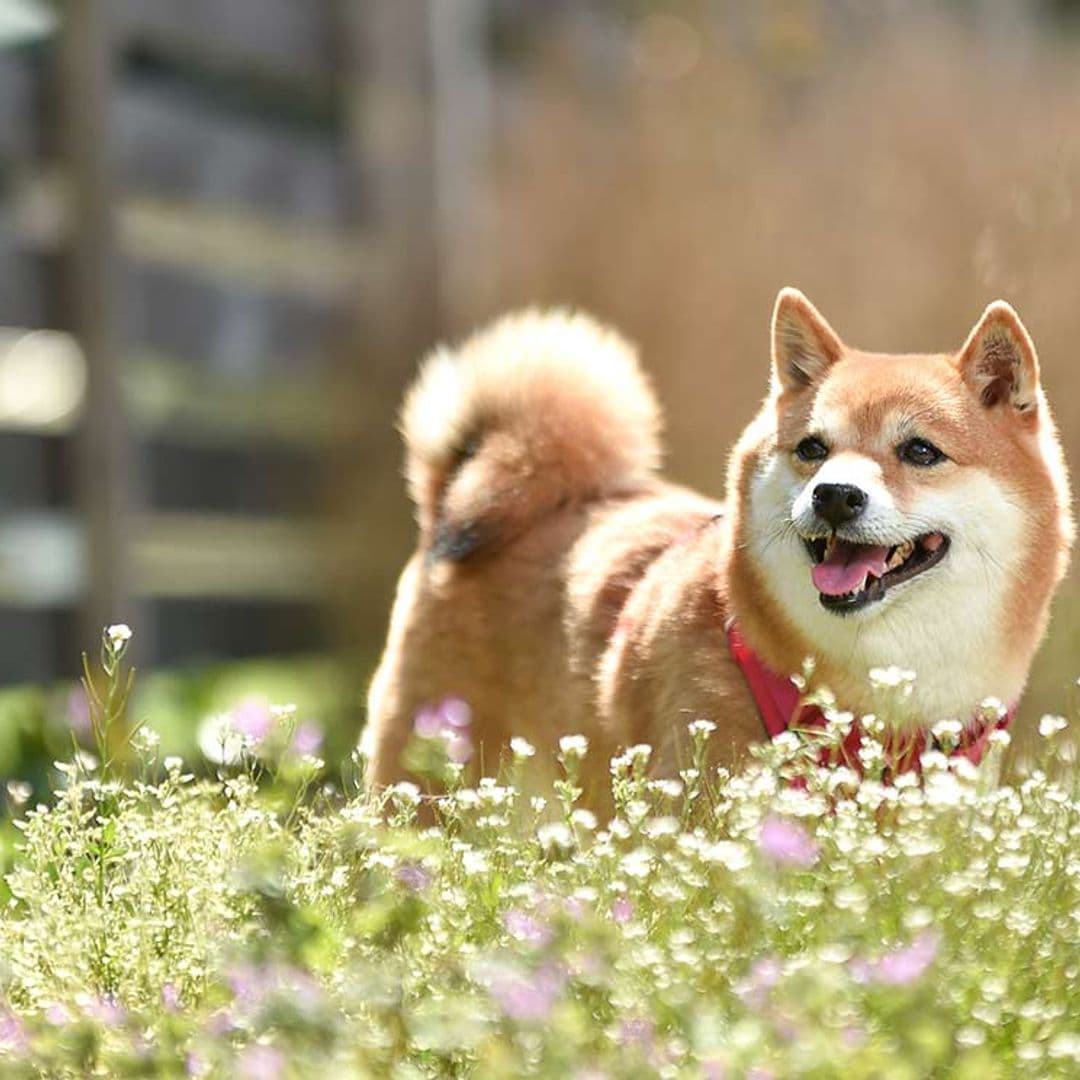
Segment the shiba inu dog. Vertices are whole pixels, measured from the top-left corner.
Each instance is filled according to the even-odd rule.
[[[897,665],[916,673],[910,691],[889,715],[895,727],[919,732],[946,718],[969,724],[987,697],[1015,704],[1045,628],[1051,597],[1066,568],[1073,532],[1067,476],[1032,341],[1014,310],[1001,300],[988,307],[957,353],[887,356],[848,348],[801,292],[784,288],[773,310],[769,395],[731,454],[726,505],[660,479],[659,410],[632,350],[620,337],[580,314],[528,312],[506,317],[453,352],[441,350],[427,361],[403,408],[408,487],[418,510],[419,544],[400,581],[385,651],[369,699],[369,783],[374,789],[406,776],[399,760],[418,713],[450,698],[468,704],[474,770],[492,773],[512,736],[521,735],[545,753],[567,732],[590,737],[593,785],[603,789],[610,752],[638,742],[652,746],[654,772],[671,775],[686,758],[689,722],[702,718],[715,724],[714,758],[732,764],[765,734],[761,679],[781,687],[812,657],[813,684],[830,687],[841,707],[863,716],[877,707],[868,671]]]

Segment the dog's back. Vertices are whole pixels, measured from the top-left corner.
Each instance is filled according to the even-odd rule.
[[[620,338],[582,315],[526,313],[503,320],[453,353],[440,351],[427,361],[403,408],[402,424],[407,450],[406,473],[419,524],[419,545],[399,583],[386,650],[370,691],[368,724],[369,784],[379,788],[405,775],[399,761],[418,710],[452,696],[468,701],[480,772],[492,772],[511,736],[519,732],[548,750],[563,733],[586,732],[594,746],[591,757],[606,763],[612,733],[597,723],[597,669],[631,589],[672,540],[711,518],[717,505],[659,481],[659,412],[631,348]]]

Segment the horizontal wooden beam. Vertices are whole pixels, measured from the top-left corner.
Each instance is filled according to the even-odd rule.
[[[364,275],[363,239],[354,234],[297,224],[282,218],[255,214],[238,207],[225,209],[192,202],[137,195],[119,195],[114,205],[117,248],[125,254],[149,263],[190,269],[207,278],[241,282],[248,286],[330,300],[347,299],[359,286]],[[10,199],[16,233],[27,245],[52,251],[66,243],[71,231],[71,212],[61,178],[43,171],[15,188]]]
[[[131,587],[137,597],[148,599],[207,597],[229,599],[319,600],[324,593],[325,538],[316,523],[275,517],[165,512],[143,512],[132,515],[128,545]],[[43,511],[6,514],[0,521],[0,604],[29,608],[66,606],[78,603],[87,585],[86,533],[71,513]]]

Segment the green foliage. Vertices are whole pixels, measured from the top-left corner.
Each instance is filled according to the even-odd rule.
[[[931,752],[920,780],[908,775],[891,784],[816,765],[820,736],[781,738],[739,776],[704,768],[710,724],[692,726],[695,757],[678,782],[648,779],[648,748],[633,747],[611,764],[616,813],[605,823],[580,806],[575,778],[588,744],[572,736],[559,747],[565,776],[550,793],[521,789],[532,748],[517,739],[507,783],[461,784],[435,801],[401,783],[376,804],[355,793],[355,768],[339,785],[313,790],[314,763],[291,750],[289,710],[278,710],[284,736],[248,744],[209,780],[197,780],[173,757],[161,777],[153,738],[136,739],[137,758],[122,783],[84,760],[63,765],[61,790],[24,815],[0,933],[0,1076],[436,1077],[925,1077],[1075,1076],[1080,1065],[1080,790],[1073,772],[1046,763],[1012,785],[994,786],[989,770]],[[1047,719],[1044,758],[1058,744],[1062,721]]]

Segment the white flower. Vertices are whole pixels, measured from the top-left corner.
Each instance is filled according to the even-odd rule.
[[[179,771],[183,765],[183,760],[180,756],[171,755],[164,758],[163,764],[167,772]]]
[[[641,879],[647,877],[652,866],[653,858],[651,852],[644,848],[637,848],[628,853],[621,859],[619,864],[621,872],[633,878]]]
[[[751,858],[748,848],[743,844],[731,841],[719,841],[702,847],[701,856],[705,861],[719,863],[731,871],[736,872],[746,868],[751,862]]]
[[[1069,1032],[1061,1032],[1050,1043],[1047,1050],[1050,1057],[1057,1059],[1069,1058],[1080,1063],[1080,1034]]]
[[[93,773],[98,769],[99,761],[95,755],[85,750],[80,749],[75,751],[73,758],[75,763],[86,773]]]
[[[953,773],[945,771],[928,772],[925,780],[924,789],[927,803],[933,806],[957,806],[962,800],[964,792],[961,784]],[[924,754],[922,758],[925,767],[925,760],[930,755]]]
[[[829,732],[835,734],[847,734],[854,722],[854,714],[850,712],[830,710],[826,715],[826,727]]]
[[[926,772],[944,770],[948,770],[949,758],[944,754],[937,750],[924,751],[920,756],[920,764],[923,771]]]
[[[556,854],[561,855],[568,854],[574,848],[574,837],[567,825],[560,822],[542,825],[537,831],[537,839],[542,849],[546,855]]]
[[[571,820],[574,825],[587,831],[594,831],[597,825],[597,817],[590,811],[584,808],[574,809],[571,815]]]
[[[1004,729],[995,729],[990,733],[988,742],[992,746],[999,746],[1003,748],[1007,747],[1011,744],[1012,738],[1009,732]]]
[[[147,726],[142,726],[131,736],[131,742],[134,749],[141,751],[147,752],[155,750],[160,745],[160,735],[153,729]]]
[[[490,860],[486,852],[474,850],[465,850],[462,855],[462,867],[467,876],[486,874],[490,871]]]
[[[510,741],[510,749],[515,758],[525,759],[535,755],[535,747],[525,739],[516,735]]]
[[[829,790],[834,791],[842,786],[856,787],[859,782],[859,776],[853,769],[843,766],[838,766],[828,770],[826,781]]]
[[[785,730],[777,735],[772,739],[771,744],[777,753],[783,756],[788,756],[795,753],[800,749],[801,743],[797,734],[789,730]]]
[[[951,742],[956,739],[961,735],[963,728],[959,721],[950,719],[941,721],[934,725],[931,730],[934,737],[940,741],[947,741]]]
[[[16,806],[21,806],[27,802],[33,793],[33,788],[29,783],[19,780],[9,780],[6,785],[6,789],[9,797]]]
[[[390,792],[395,801],[401,805],[414,807],[419,805],[421,798],[421,792],[418,786],[408,781],[399,781],[391,787]]]
[[[652,818],[644,823],[642,827],[643,834],[651,839],[656,839],[678,835],[680,830],[679,822],[671,815]]]
[[[559,749],[563,759],[577,761],[584,757],[588,748],[588,740],[584,735],[574,734],[561,737],[559,741]]]
[[[1048,714],[1041,717],[1038,730],[1040,735],[1045,738],[1050,738],[1067,727],[1067,722],[1065,718],[1061,716]]]
[[[715,732],[716,728],[715,724],[705,719],[699,719],[692,722],[687,726],[692,739],[700,737],[705,738]]]
[[[862,717],[861,725],[865,733],[879,739],[886,733],[886,722],[873,714],[867,714]]]
[[[130,628],[127,624],[120,623],[111,625],[107,627],[105,633],[112,647],[117,650],[124,646],[132,638],[132,632]]]
[[[886,667],[877,667],[870,669],[869,674],[870,683],[876,688],[881,689],[903,688],[908,693],[916,678],[916,672],[894,665]]]
[[[233,727],[229,714],[215,714],[205,718],[200,725],[198,736],[198,743],[202,752],[207,759],[215,764],[232,765],[237,763],[248,744],[248,740]]]
[[[672,799],[678,798],[683,792],[683,785],[681,781],[672,779],[658,779],[647,783],[648,790]]]

